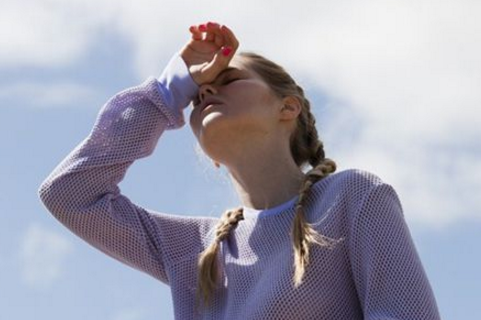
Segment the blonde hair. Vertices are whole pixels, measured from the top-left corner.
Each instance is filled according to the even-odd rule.
[[[302,110],[297,119],[297,125],[290,139],[290,150],[293,158],[297,165],[302,168],[308,164],[313,168],[306,173],[304,182],[299,192],[299,196],[295,208],[295,216],[293,222],[291,235],[294,253],[294,270],[293,281],[296,288],[302,283],[302,279],[309,262],[309,248],[312,243],[331,249],[337,241],[320,234],[305,220],[304,209],[309,192],[313,184],[336,170],[335,162],[325,157],[324,147],[318,136],[315,119],[311,112],[310,103],[306,98],[303,90],[281,66],[255,53],[240,53],[239,55],[245,59],[248,67],[258,74],[280,98],[291,96],[296,98],[302,106]],[[217,254],[221,241],[227,237],[231,229],[236,226],[239,221],[243,219],[243,213],[241,207],[233,210],[228,210],[222,215],[216,228],[216,234],[213,243],[199,255],[198,270],[197,304],[201,298],[204,306],[209,306],[220,275],[217,260]]]

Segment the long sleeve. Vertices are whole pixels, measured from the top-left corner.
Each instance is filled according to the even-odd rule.
[[[353,220],[350,233],[350,257],[354,280],[365,319],[370,320],[402,320],[413,319],[436,320],[440,319],[434,295],[417,252],[407,225],[404,218],[400,202],[393,188],[383,183],[373,187],[366,196],[358,213]]]
[[[182,110],[190,102],[188,98],[195,93],[195,86],[192,82],[185,88],[171,89],[176,86],[176,81],[167,81],[151,77],[141,84],[122,91],[112,97],[101,109],[91,132],[53,171],[40,186],[38,193],[45,206],[58,220],[73,232],[93,246],[112,257],[124,263],[149,274],[165,283],[169,283],[169,276],[167,266],[184,257],[196,254],[200,249],[201,240],[210,227],[208,219],[168,215],[147,210],[133,203],[121,193],[118,185],[125,175],[127,170],[134,161],[151,154],[164,130],[178,128],[184,125]],[[175,91],[172,97],[168,95]]]

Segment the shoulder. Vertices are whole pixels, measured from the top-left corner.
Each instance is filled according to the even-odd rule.
[[[341,191],[353,193],[358,194],[362,194],[373,189],[378,186],[386,184],[379,176],[371,172],[358,169],[348,169],[338,172],[334,173],[325,178],[317,183],[316,186],[323,187],[327,189],[334,189],[340,192]]]
[[[357,180],[373,184],[376,184],[382,182],[382,179],[377,175],[376,174],[369,171],[364,170],[355,168],[351,168],[353,169],[348,169],[338,172],[331,174],[331,177],[335,177],[338,179]]]
[[[377,174],[359,169],[348,169],[330,175],[316,183],[312,188],[311,201],[323,207],[330,208],[336,207],[349,212],[356,212],[365,200],[374,190],[380,186],[388,186]]]
[[[365,214],[374,215],[375,211],[384,212],[395,210],[402,213],[402,205],[397,193],[391,184],[387,183],[374,173],[357,169],[350,169],[331,175],[331,181],[326,180],[327,184],[327,188],[332,190],[337,196],[349,209],[349,212],[356,215],[361,214]]]

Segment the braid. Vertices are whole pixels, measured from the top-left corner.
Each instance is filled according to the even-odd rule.
[[[199,255],[198,266],[198,276],[197,299],[197,303],[202,296],[205,307],[209,305],[211,296],[216,286],[218,275],[218,270],[217,255],[220,244],[220,242],[227,238],[231,229],[236,226],[239,221],[244,219],[242,208],[238,208],[234,210],[228,210],[221,216],[220,220],[215,229],[215,238],[212,244]]]
[[[305,97],[303,89],[298,85],[296,83],[297,98],[299,99],[302,106],[302,111],[298,118],[298,121],[296,129],[291,138],[291,152],[295,161],[298,166],[301,166],[307,162],[313,167],[317,166],[325,157],[324,148],[322,141],[320,141],[317,130],[315,118],[311,111],[310,101]]]
[[[300,86],[296,85],[299,96],[302,100],[303,110],[298,119],[298,124],[293,141],[296,145],[291,150],[297,151],[299,158],[297,158],[298,165],[308,162],[313,168],[306,173],[304,182],[299,193],[299,197],[296,206],[296,212],[293,223],[292,230],[292,236],[294,252],[294,283],[297,288],[302,283],[302,279],[309,261],[309,244],[316,244],[327,248],[332,249],[337,241],[320,234],[306,221],[305,216],[304,209],[309,192],[314,184],[336,170],[336,166],[335,162],[329,159],[325,158],[324,146],[318,135],[315,119],[311,111],[309,100],[305,98],[303,89]]]
[[[309,262],[309,245],[314,243],[331,250],[335,244],[339,241],[320,234],[305,220],[304,208],[308,194],[312,186],[318,181],[335,171],[336,167],[335,163],[329,159],[324,159],[323,161],[307,173],[303,184],[300,191],[298,200],[295,208],[296,212],[293,223],[292,232],[292,236],[294,252],[294,283],[297,288],[302,283],[302,279],[306,268]]]
[[[330,249],[342,239],[336,240],[319,234],[305,219],[305,208],[310,190],[314,184],[336,170],[335,162],[325,157],[324,146],[318,135],[315,118],[311,111],[310,101],[305,96],[304,91],[281,66],[255,53],[240,53],[242,57],[246,59],[248,67],[259,75],[280,98],[289,97],[296,97],[303,108],[297,119],[296,127],[290,138],[290,150],[295,163],[303,170],[305,165],[309,165],[313,168],[306,173],[304,182],[299,193],[299,198],[296,204],[292,232],[292,238],[294,253],[294,282],[296,288],[300,285],[306,268],[309,262],[309,249],[311,244],[316,244]],[[243,217],[242,210],[238,209],[224,213],[216,229],[216,239],[199,257],[199,284],[197,294],[204,298],[204,304],[208,305],[216,285],[217,273],[217,252],[221,241],[227,237],[230,231]]]

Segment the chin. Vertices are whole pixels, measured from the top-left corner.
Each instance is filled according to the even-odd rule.
[[[207,110],[205,110],[200,113],[191,113],[190,124],[193,132],[198,138],[209,133],[221,130],[222,124],[226,119],[226,115],[222,112],[218,110],[214,110],[216,106],[212,106]]]
[[[207,113],[200,119],[200,123],[197,127],[198,137],[202,137],[205,139],[216,140],[220,137],[231,134],[236,126],[236,122],[234,118],[220,112],[212,110],[211,112]]]
[[[226,116],[220,112],[213,111],[208,113],[201,118],[201,129],[206,130],[212,130],[212,127],[215,131],[215,127],[225,121]]]
[[[235,146],[238,139],[243,134],[236,129],[236,123],[225,118],[219,114],[210,114],[203,118],[200,126],[195,134],[204,152],[213,160],[220,162],[224,157],[226,152],[231,152],[232,147]]]

